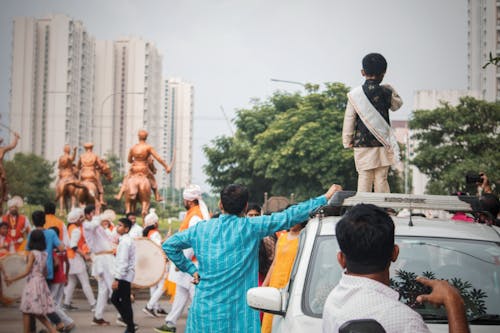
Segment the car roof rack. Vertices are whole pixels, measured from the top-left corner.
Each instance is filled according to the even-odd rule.
[[[328,205],[335,206],[349,207],[360,203],[371,204],[384,208],[388,208],[401,209],[405,208],[410,209],[422,209],[456,211],[471,212],[477,210],[478,205],[478,201],[477,197],[465,196],[426,195],[419,195],[395,193],[376,193],[349,191],[340,191],[335,193],[333,197],[329,200]]]

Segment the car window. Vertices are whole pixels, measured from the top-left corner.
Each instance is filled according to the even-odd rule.
[[[500,244],[494,242],[476,241],[438,238],[412,237],[397,237],[396,242],[400,248],[400,254],[398,260],[391,265],[391,286],[399,292],[401,300],[422,314],[426,322],[441,322],[447,318],[444,309],[438,309],[427,304],[423,305],[416,303],[415,298],[419,294],[428,292],[423,286],[415,282],[416,276],[421,275],[433,278],[446,279],[460,291],[465,301],[469,319],[476,318],[486,315],[500,315]],[[302,303],[303,312],[307,315],[321,318],[325,301],[330,292],[340,280],[342,272],[336,260],[336,255],[339,250],[336,238],[331,236],[318,236],[314,246],[308,268]]]

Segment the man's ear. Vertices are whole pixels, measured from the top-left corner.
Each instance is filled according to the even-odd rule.
[[[221,201],[219,200],[218,206],[221,211],[224,211],[224,208]]]
[[[337,254],[337,260],[340,266],[344,269],[346,268],[346,258],[344,253],[340,251]]]
[[[361,74],[364,78],[366,75],[366,74],[364,70],[365,69],[361,69]]]
[[[396,244],[395,243],[393,250],[391,258],[391,261],[394,262],[396,261],[399,255],[399,246]]]

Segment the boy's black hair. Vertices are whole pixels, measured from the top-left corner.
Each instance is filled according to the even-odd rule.
[[[95,211],[95,205],[89,204],[91,205],[87,205],[84,209],[84,214],[87,215],[91,213],[93,211]]]
[[[56,207],[54,203],[52,202],[48,202],[44,204],[44,210],[45,214],[49,214],[54,215],[56,210]]]
[[[43,227],[45,223],[45,214],[43,211],[39,210],[32,212],[32,220],[35,227]]]
[[[51,226],[53,227],[48,228],[54,230],[57,236],[59,237],[59,229],[55,226]]]
[[[259,204],[255,203],[249,203],[248,205],[247,212],[251,211],[252,210],[253,210],[257,211],[260,215],[262,211],[262,210],[261,206]]]
[[[341,250],[345,254],[347,270],[352,273],[363,274],[367,274],[381,272],[387,268],[391,260],[394,247],[394,223],[386,211],[372,204],[358,204],[351,208],[336,225],[336,237]]]
[[[45,236],[43,230],[36,229],[31,232],[28,246],[30,250],[34,250],[43,251],[46,249],[46,243]]]
[[[131,216],[137,217],[135,216],[137,215],[133,212],[127,212],[129,213],[125,213],[127,214],[125,215],[127,219]]]
[[[244,210],[248,202],[249,193],[246,187],[242,185],[236,184],[232,184],[227,186],[222,190],[220,194],[221,202],[225,212],[229,214],[236,215],[240,215]]]
[[[130,230],[130,229],[132,225],[132,221],[127,218],[120,218],[119,221],[120,222],[126,227]]]
[[[366,75],[372,75],[379,76],[385,73],[387,69],[387,62],[386,60],[381,54],[377,53],[371,53],[367,55],[362,59],[362,66],[364,71]]]

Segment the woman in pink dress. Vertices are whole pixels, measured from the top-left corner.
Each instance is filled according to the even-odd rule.
[[[45,279],[46,271],[46,265],[47,253],[44,251],[46,246],[44,234],[42,230],[34,230],[30,236],[29,248],[32,250],[29,253],[27,266],[25,272],[15,277],[6,277],[7,286],[13,282],[27,276],[27,280],[22,295],[20,309],[23,313],[23,325],[25,333],[29,333],[30,329],[30,316],[35,316],[48,329],[50,333],[57,333],[57,331],[50,323],[46,317],[46,313],[51,313],[55,311],[53,300],[49,289]]]

